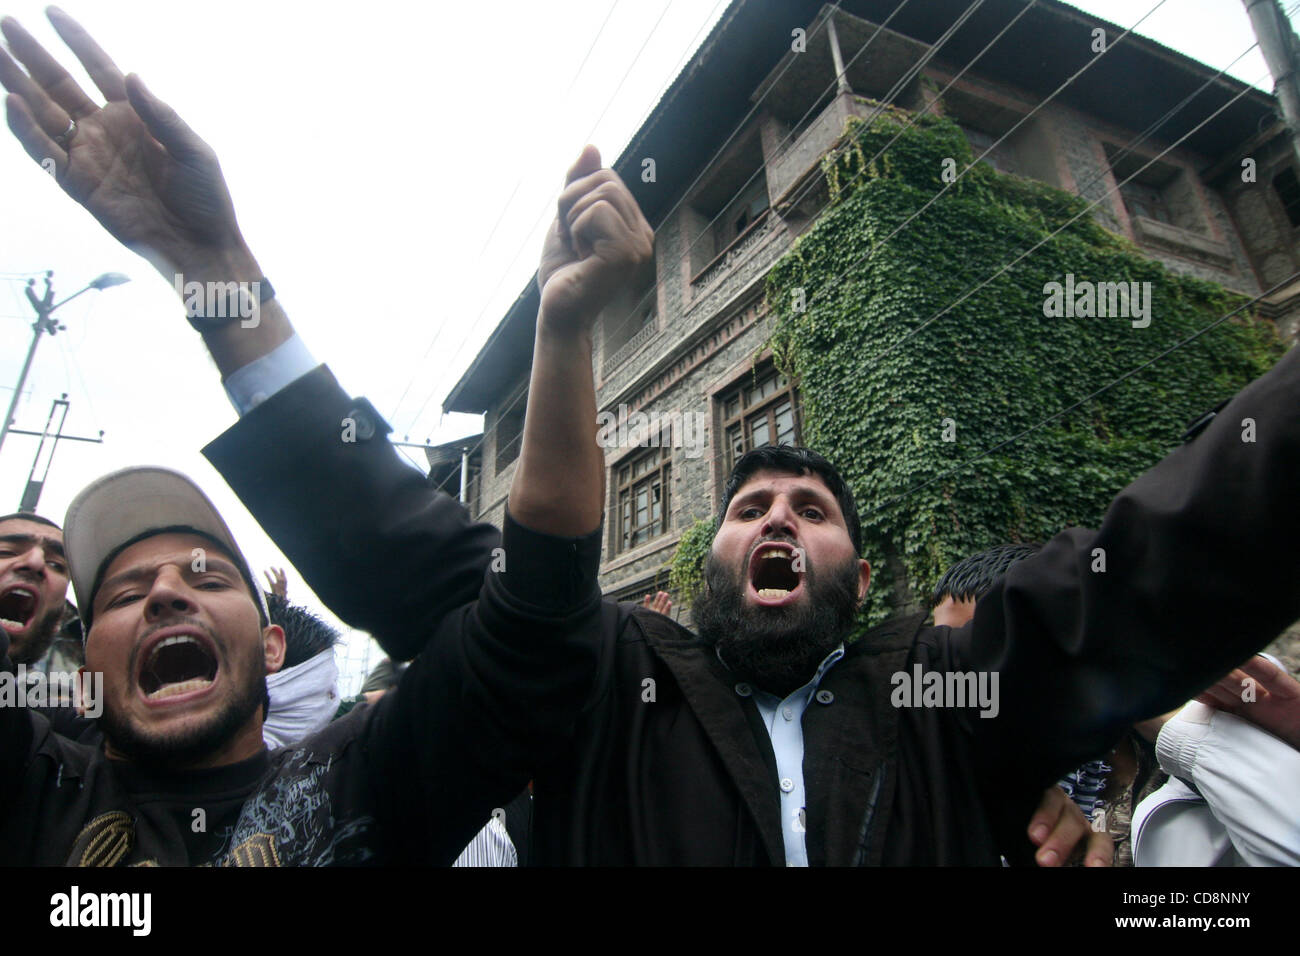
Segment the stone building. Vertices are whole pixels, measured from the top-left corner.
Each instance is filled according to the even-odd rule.
[[[931,0],[896,11],[898,0],[847,0],[837,8],[792,0],[735,0],[614,165],[637,197],[657,236],[654,264],[597,323],[594,368],[608,464],[606,539],[600,579],[607,594],[633,598],[666,582],[668,564],[683,530],[717,510],[723,480],[738,453],[768,442],[799,442],[802,425],[798,390],[777,373],[764,346],[772,326],[762,298],[766,271],[816,219],[829,199],[819,160],[841,139],[848,117],[870,118],[881,103],[944,114],[960,123],[977,155],[1004,173],[1039,180],[1096,202],[1096,220],[1177,272],[1196,275],[1253,297],[1283,282],[1260,306],[1291,339],[1296,336],[1300,283],[1283,284],[1300,266],[1300,185],[1295,158],[1274,98],[1136,34],[1052,0],[1025,11],[1024,0],[990,0],[945,37],[969,5],[965,0]],[[499,525],[519,449],[538,300],[535,283],[528,284],[444,402],[444,410],[485,414],[485,434],[471,457],[467,495],[472,511]],[[986,54],[983,48],[1022,13]]]

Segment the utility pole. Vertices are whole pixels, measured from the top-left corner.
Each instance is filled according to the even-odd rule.
[[[1274,92],[1280,102],[1298,163],[1300,161],[1300,74],[1300,42],[1286,17],[1278,0],[1243,0],[1261,49],[1275,82]]]
[[[54,400],[29,474],[27,485],[18,508],[19,512],[30,513],[35,512],[44,483],[49,471],[66,418],[69,405],[67,394],[63,393],[60,399]],[[49,457],[46,462],[44,471],[38,480],[36,474],[47,439],[51,437],[51,431],[56,414],[60,417],[53,433]]]
[[[53,271],[46,271],[44,279],[45,287],[43,295],[38,297],[34,290],[36,279],[29,279],[24,291],[29,301],[37,313],[37,319],[33,326],[33,338],[4,420],[0,425],[0,449],[11,429],[19,399],[32,365],[36,351],[43,333],[52,335],[67,328],[51,317],[54,311],[89,290],[101,290],[131,281],[121,273],[106,273],[96,278],[84,288],[55,304],[52,282]]]
[[[63,434],[63,430],[70,404],[66,392],[60,398],[53,400],[44,430],[39,433],[14,429],[10,430],[16,434],[39,435],[40,439],[30,472],[27,484],[18,508],[19,513],[34,513],[53,461],[53,457],[59,440],[89,442],[102,444],[104,432],[100,430],[98,439]],[[45,459],[44,468],[38,479],[37,473],[47,440],[50,440],[49,457]],[[56,414],[60,417],[57,426],[54,425]]]

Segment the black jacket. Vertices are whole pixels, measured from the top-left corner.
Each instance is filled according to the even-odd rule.
[[[1300,500],[1293,489],[1300,470],[1300,350],[1293,350],[1268,374],[1243,391],[1194,443],[1180,448],[1118,495],[1097,532],[1071,528],[1010,571],[979,604],[973,622],[960,630],[924,626],[920,618],[887,623],[857,642],[826,675],[804,718],[807,849],[811,864],[996,864],[999,851],[1022,861],[1030,849],[1023,834],[1037,798],[1061,773],[1106,750],[1136,720],[1176,707],[1262,646],[1300,614]],[[735,692],[736,680],[691,633],[659,615],[606,602],[583,714],[565,749],[535,770],[534,863],[778,865],[784,857],[775,762],[751,699]],[[205,452],[324,601],[346,620],[400,645],[434,624],[434,594],[420,583],[440,558],[428,541],[445,539],[434,517],[445,497],[402,482],[411,473],[384,440],[369,441],[360,455],[338,443],[338,422],[347,413],[364,415],[377,439],[386,432],[382,418],[343,394],[321,368],[263,404]],[[920,664],[926,671],[998,673],[999,716],[982,719],[975,710],[893,707],[891,678]],[[1239,422],[1254,418],[1257,441],[1243,443]],[[532,679],[549,682],[551,663],[542,663]]]
[[[504,807],[527,784],[534,764],[566,745],[591,679],[601,606],[595,578],[600,548],[530,532],[508,522],[503,541],[512,556],[511,567],[484,575],[486,556],[503,540],[491,527],[472,524],[454,504],[425,513],[436,519],[420,540],[450,559],[474,554],[470,561],[426,568],[440,617],[420,635],[398,635],[397,645],[421,651],[393,690],[373,706],[359,708],[295,745],[204,772],[148,772],[132,764],[106,758],[101,747],[54,732],[49,719],[31,708],[0,706],[0,865],[365,865],[403,863],[450,864],[498,807]],[[12,674],[7,637],[0,629],[0,680]]]

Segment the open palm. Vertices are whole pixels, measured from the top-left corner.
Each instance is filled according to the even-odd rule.
[[[83,65],[108,102],[102,107],[89,98],[68,74],[16,21],[6,17],[0,28],[26,72],[0,50],[0,82],[12,95],[6,101],[9,126],[31,156],[54,173],[63,189],[89,211],[117,240],[148,259],[165,274],[191,263],[208,262],[240,242],[233,206],[214,153],[169,107],[155,98],[135,75],[125,76],[80,25],[52,7],[49,20]]]

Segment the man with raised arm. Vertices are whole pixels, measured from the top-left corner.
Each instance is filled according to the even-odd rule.
[[[141,863],[258,865],[450,863],[497,807],[505,806],[570,735],[595,671],[600,607],[595,575],[599,557],[603,471],[590,377],[591,324],[610,295],[650,255],[652,235],[624,186],[588,148],[575,165],[541,265],[543,307],[523,444],[502,533],[471,521],[453,500],[427,496],[420,475],[408,468],[364,489],[393,508],[386,530],[426,560],[396,576],[413,591],[374,633],[395,657],[415,659],[394,691],[289,748],[268,753],[262,738],[267,675],[283,662],[283,633],[269,623],[261,589],[220,516],[192,481],[164,469],[129,469],[93,482],[70,507],[66,539],[71,574],[87,627],[86,668],[105,675],[104,748],[86,747],[52,732],[45,718],[18,707],[0,707],[0,863],[112,865]],[[0,51],[8,124],[33,158],[54,158],[59,183],[123,243],[142,254],[179,287],[221,288],[225,302],[206,296],[189,311],[225,375],[249,367],[303,396],[314,389],[330,417],[339,457],[329,505],[341,524],[313,532],[326,560],[347,546],[349,481],[367,479],[377,415],[347,404],[325,372],[294,376],[293,332],[241,237],[214,155],[173,112],[117,67],[75,22],[53,9],[50,18],[109,102],[99,107],[12,18],[0,23],[17,63]],[[339,562],[351,588],[364,589],[377,571],[357,572],[356,554]],[[508,556],[504,568],[484,573],[497,546]],[[0,669],[11,671],[7,638],[0,636]],[[344,418],[357,429],[356,442],[339,441]]]
[[[457,718],[452,735],[474,717],[485,722],[465,743],[483,747],[476,772],[506,779],[516,766],[535,767],[537,861],[544,863],[996,863],[998,847],[1019,842],[1056,751],[1039,754],[990,799],[969,753],[986,721],[951,712],[900,713],[889,705],[889,673],[914,661],[952,670],[965,663],[970,629],[951,648],[947,637],[898,627],[845,649],[841,607],[828,617],[813,599],[849,576],[848,605],[860,599],[870,574],[858,557],[851,497],[833,491],[838,474],[808,456],[782,457],[732,477],[714,552],[721,569],[710,578],[723,613],[697,637],[664,617],[606,604],[594,629],[585,604],[509,655],[492,636],[468,639],[444,620],[498,623],[484,597],[473,612],[453,610],[476,593],[494,538],[396,459],[379,416],[362,400],[350,400],[306,354],[241,237],[212,151],[133,77],[124,78],[80,27],[54,13],[56,27],[110,101],[103,109],[70,90],[71,80],[10,20],[4,33],[32,76],[0,60],[11,126],[33,158],[54,157],[60,182],[115,235],[150,260],[179,288],[242,416],[241,422],[205,451],[311,585],[342,618],[379,636],[397,660],[425,651],[407,674],[444,675],[444,687],[485,706]],[[502,545],[510,586],[546,610],[583,592],[598,553],[604,482],[591,375],[591,321],[617,282],[651,253],[649,229],[622,183],[587,149],[570,172],[539,271],[541,294],[527,422]],[[1041,853],[1060,858],[1066,845],[1047,835],[1060,808],[1031,819]],[[404,704],[374,711],[409,716],[426,698],[399,694]],[[795,546],[809,559],[802,572],[781,557]],[[563,557],[528,540],[568,541]],[[299,463],[306,455],[322,463],[305,476]],[[1033,723],[1042,713],[1030,706],[1017,719]],[[749,561],[764,546],[763,575]],[[189,296],[190,287],[223,293]]]

